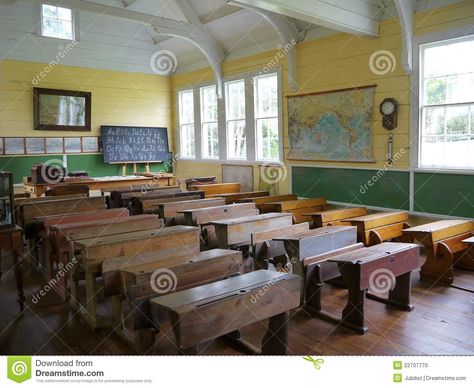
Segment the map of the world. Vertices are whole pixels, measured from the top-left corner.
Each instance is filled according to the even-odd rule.
[[[289,135],[289,159],[335,161],[372,161],[371,146],[371,134],[373,105],[375,86],[360,88],[288,97]]]

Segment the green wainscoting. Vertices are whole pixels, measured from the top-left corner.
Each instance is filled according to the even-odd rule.
[[[424,173],[416,172],[414,175],[414,194],[414,211],[419,212],[474,218],[474,175],[447,174],[441,173]]]
[[[86,170],[93,177],[122,175],[122,166],[115,164],[104,164],[102,154],[83,154],[81,155],[68,155],[68,171],[79,170]],[[0,170],[5,170],[13,173],[14,183],[21,183],[24,176],[31,176],[31,164],[42,163],[53,160],[57,160],[62,162],[62,155],[40,155],[38,156],[6,156],[0,157]],[[150,164],[150,171],[170,170],[167,163],[154,163]],[[133,174],[133,165],[127,165],[127,174]],[[139,171],[145,171],[144,164],[138,164]]]
[[[328,200],[361,205],[382,207],[409,210],[409,172],[374,170],[308,167],[292,166],[292,192],[300,196],[309,197],[324,197]]]

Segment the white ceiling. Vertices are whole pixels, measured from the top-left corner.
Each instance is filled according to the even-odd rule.
[[[177,72],[182,72],[210,65],[205,56],[198,48],[187,40],[181,38],[158,35],[150,25],[157,25],[157,19],[152,24],[110,15],[114,9],[127,10],[152,18],[153,16],[186,23],[191,22],[179,4],[180,0],[44,0],[51,4],[58,2],[65,6],[72,4],[73,9],[77,6],[79,34],[79,44],[62,60],[62,64],[151,73],[150,59],[154,52],[163,49],[170,50],[176,55],[178,62]],[[192,9],[220,49],[224,52],[226,60],[237,58],[276,48],[280,43],[276,31],[264,18],[254,11],[227,4],[226,0],[188,0]],[[61,42],[54,39],[38,37],[37,14],[38,0],[0,0],[0,58],[47,62],[56,57]],[[370,17],[379,20],[397,16],[392,0],[325,0],[320,3],[337,4],[356,19],[361,15],[363,8],[370,12]],[[338,29],[310,23],[307,16],[298,19],[288,18],[299,28],[301,40],[339,33]],[[459,0],[417,0],[417,10],[436,7],[452,3]],[[89,7],[90,3],[108,6],[102,11]],[[308,3],[309,0],[287,0],[286,4]],[[272,2],[255,0],[255,4]]]

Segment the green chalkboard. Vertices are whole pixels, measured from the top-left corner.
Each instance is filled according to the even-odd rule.
[[[409,173],[396,171],[328,168],[292,166],[291,170],[292,178],[292,192],[299,196],[310,197],[324,197],[329,200],[360,205],[383,207],[387,208],[409,210]]]
[[[414,210],[420,212],[474,218],[474,176],[470,175],[423,173],[416,172],[414,178],[415,198]]]

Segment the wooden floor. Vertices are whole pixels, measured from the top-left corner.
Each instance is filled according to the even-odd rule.
[[[416,308],[408,313],[388,308],[384,305],[371,300],[366,301],[366,313],[369,330],[366,335],[355,334],[349,330],[320,320],[301,310],[291,312],[289,342],[290,354],[353,355],[474,355],[474,294],[456,288],[436,287],[431,288],[419,281],[417,273],[413,277],[413,302]],[[0,354],[17,354],[46,355],[55,354],[72,355],[133,354],[132,350],[116,335],[107,330],[91,331],[85,326],[72,308],[59,302],[54,293],[50,292],[37,303],[33,303],[31,297],[43,284],[43,278],[38,270],[27,267],[25,271],[25,290],[27,297],[27,308],[22,316],[17,316],[16,289],[12,271],[8,271],[10,262],[3,260],[4,277],[0,283]],[[164,326],[155,346],[147,354],[179,354],[172,332],[168,326]],[[324,293],[325,308],[331,311],[341,311],[345,303],[346,291],[328,286]],[[222,338],[202,346],[202,354],[240,354]],[[265,321],[248,327],[242,330],[243,337],[257,345],[265,331]],[[457,280],[464,285],[474,285],[474,272],[457,271]],[[102,302],[100,308],[105,312],[110,311],[110,306]]]

